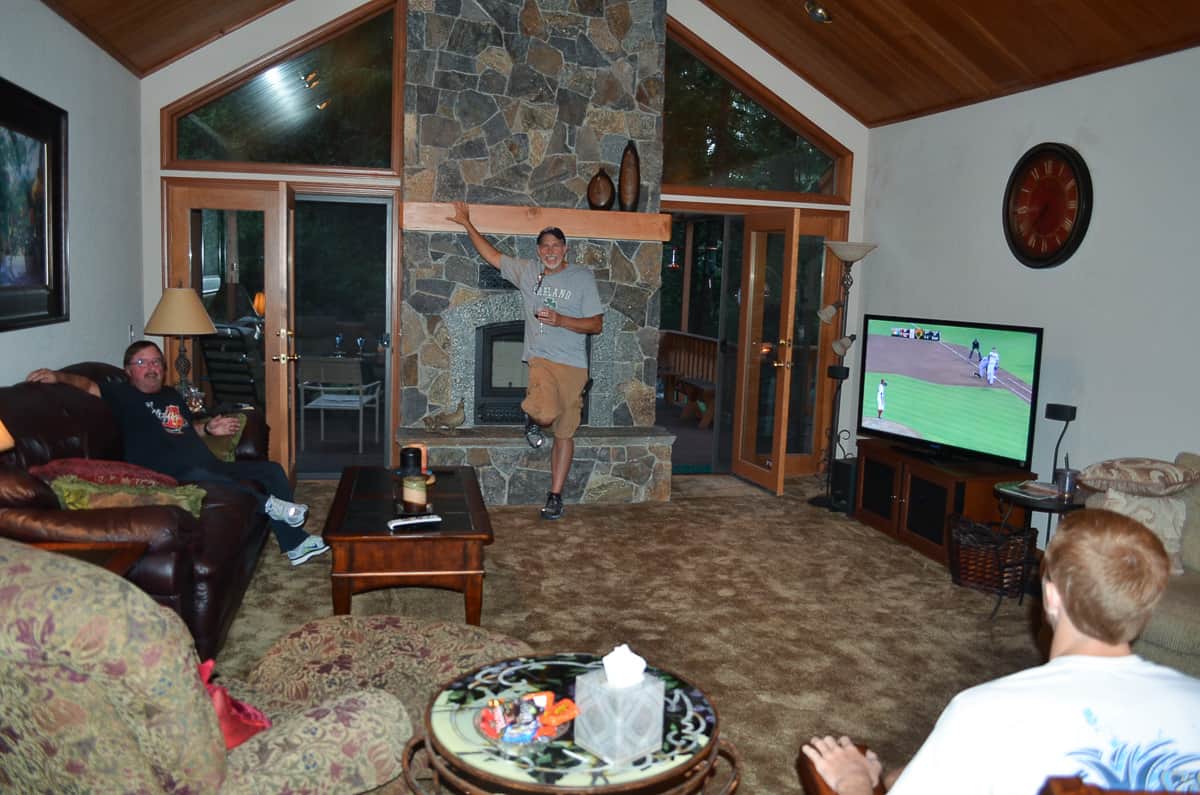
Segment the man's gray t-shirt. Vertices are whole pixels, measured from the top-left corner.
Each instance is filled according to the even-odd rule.
[[[563,328],[540,323],[535,316],[536,311],[545,305],[564,315],[577,318],[587,318],[602,314],[603,310],[593,273],[588,269],[577,265],[570,265],[543,276],[542,263],[501,255],[500,272],[503,277],[518,288],[522,295],[525,326],[523,361],[536,357],[580,368],[587,368],[586,335]]]

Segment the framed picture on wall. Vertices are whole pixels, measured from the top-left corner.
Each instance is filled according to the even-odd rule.
[[[0,77],[0,331],[66,321],[68,317],[68,274],[66,256],[67,112]]]

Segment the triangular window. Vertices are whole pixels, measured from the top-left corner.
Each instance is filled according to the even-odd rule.
[[[792,193],[833,194],[837,192],[835,173],[840,158],[816,145],[680,43],[667,38],[664,113],[664,181],[668,186],[719,188]]]
[[[293,164],[359,168],[391,168],[394,25],[394,11],[389,10],[367,20],[316,47],[269,66],[215,99],[174,118],[178,160]]]

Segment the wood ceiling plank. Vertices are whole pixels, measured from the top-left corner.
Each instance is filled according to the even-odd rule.
[[[875,126],[953,108],[1187,48],[1200,45],[1200,3],[1195,0],[1032,0],[1018,4],[984,0],[824,0],[835,21],[827,26],[808,19],[802,0],[702,0],[705,4],[865,125]],[[291,0],[42,0],[140,78]]]

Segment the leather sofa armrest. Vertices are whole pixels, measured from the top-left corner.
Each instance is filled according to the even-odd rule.
[[[23,542],[66,541],[138,541],[147,543],[147,551],[129,572],[128,578],[153,597],[191,593],[193,549],[201,543],[203,536],[199,522],[185,510],[174,506],[140,506],[131,508],[109,508],[82,510],[19,508],[0,508],[0,535]]]

